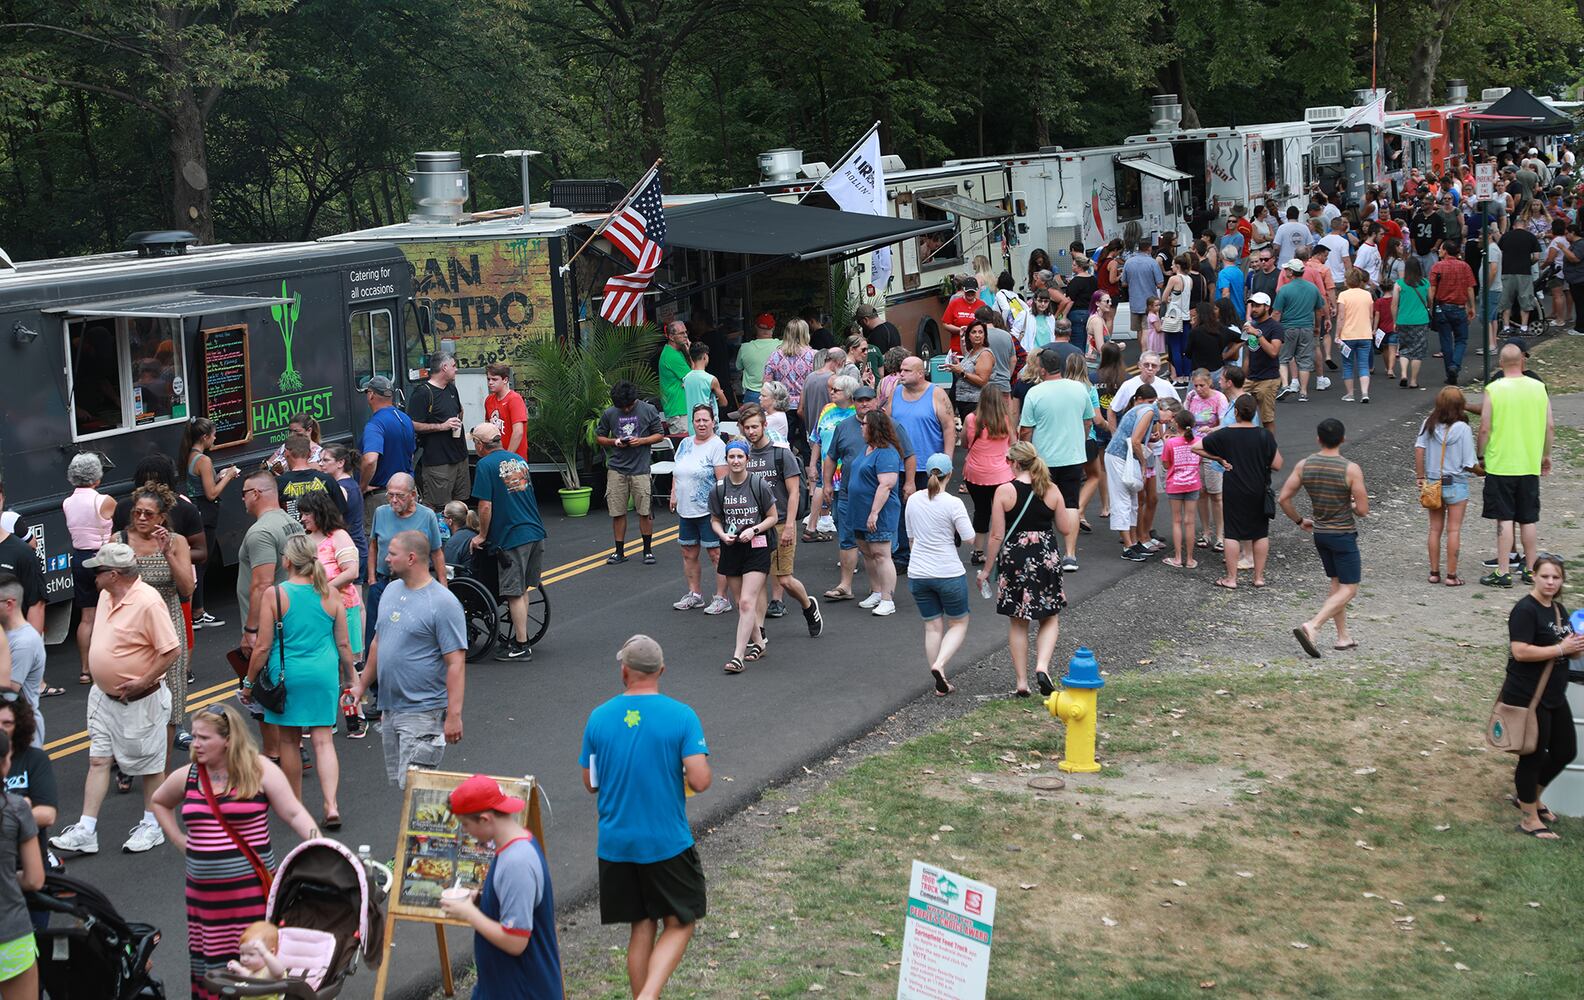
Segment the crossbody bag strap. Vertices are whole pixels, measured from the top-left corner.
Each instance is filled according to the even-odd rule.
[[[1013,520],[1012,525],[1005,531],[1002,541],[1002,547],[1004,548],[1009,538],[1013,535],[1032,501],[1034,496],[1031,484],[1030,492],[1023,505]],[[994,579],[999,576],[999,559],[991,562],[990,569],[990,578]]]
[[[283,606],[280,586],[277,582],[274,586],[277,607],[273,629],[276,646],[280,657],[281,685],[285,685],[286,661],[284,646]]]
[[[1547,685],[1553,669],[1556,663],[1557,658],[1553,657],[1547,664],[1543,671],[1535,692],[1528,706],[1528,711],[1532,713],[1536,710]],[[1559,605],[1554,602],[1553,609],[1558,629],[1562,627],[1562,618]]]
[[[207,769],[201,764],[196,765],[200,789],[216,821],[228,837],[244,856],[254,870],[267,894],[272,884],[272,876],[260,857],[251,845],[241,837],[224,817],[208,776]]]

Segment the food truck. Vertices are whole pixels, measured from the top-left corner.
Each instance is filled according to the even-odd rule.
[[[130,252],[10,264],[0,262],[0,393],[8,401],[0,436],[0,464],[9,508],[18,512],[45,574],[53,633],[66,629],[71,594],[70,547],[60,503],[72,490],[65,477],[67,463],[79,452],[97,453],[105,468],[102,491],[124,495],[140,460],[156,451],[176,459],[188,417],[203,415],[217,424],[216,466],[255,467],[283,442],[291,415],[304,411],[319,420],[325,440],[352,441],[368,415],[357,386],[376,373],[403,385],[427,349],[410,298],[410,273],[400,252],[387,245],[338,246],[313,243],[196,246],[187,232],[136,234]],[[247,520],[237,488],[223,495],[218,555],[232,564]]]

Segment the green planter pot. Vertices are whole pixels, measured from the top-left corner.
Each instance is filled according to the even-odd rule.
[[[570,517],[584,517],[589,512],[593,487],[581,487],[576,489],[562,488],[558,491],[562,502],[564,514]]]

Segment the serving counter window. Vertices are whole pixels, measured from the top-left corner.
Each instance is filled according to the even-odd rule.
[[[186,420],[188,409],[180,319],[141,317],[92,317],[67,321],[68,366],[74,440],[82,440],[177,420]]]

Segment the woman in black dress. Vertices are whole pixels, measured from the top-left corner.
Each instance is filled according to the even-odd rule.
[[[1251,394],[1240,395],[1234,405],[1235,423],[1201,438],[1192,448],[1201,457],[1220,461],[1225,469],[1223,484],[1223,507],[1226,576],[1214,581],[1216,585],[1228,589],[1236,589],[1238,585],[1238,562],[1241,547],[1248,544],[1254,553],[1253,586],[1263,589],[1268,547],[1269,522],[1274,515],[1274,499],[1268,505],[1271,473],[1282,468],[1283,460],[1274,437],[1267,429],[1253,425],[1258,403]]]
[[[1072,530],[1078,512],[1064,505],[1059,488],[1052,483],[1048,469],[1031,442],[1017,442],[1010,447],[1007,458],[1014,471],[1014,480],[998,487],[993,503],[986,565],[977,575],[982,591],[993,572],[997,574],[996,612],[1009,618],[1009,646],[1016,677],[1015,696],[1030,697],[1027,680],[1029,622],[1037,622],[1036,649],[1036,676],[1041,693],[1048,696],[1054,689],[1048,673],[1059,635],[1058,614],[1065,605],[1060,568],[1060,538]]]
[[[1545,553],[1537,556],[1530,593],[1518,602],[1509,615],[1510,653],[1499,701],[1506,705],[1529,706],[1548,664],[1551,671],[1534,711],[1538,737],[1534,751],[1518,757],[1515,772],[1515,804],[1523,814],[1516,830],[1538,839],[1561,839],[1547,825],[1557,818],[1540,800],[1541,791],[1573,761],[1577,752],[1576,730],[1566,695],[1569,676],[1567,660],[1584,652],[1584,636],[1571,631],[1568,610],[1559,602],[1566,570],[1561,558]]]

